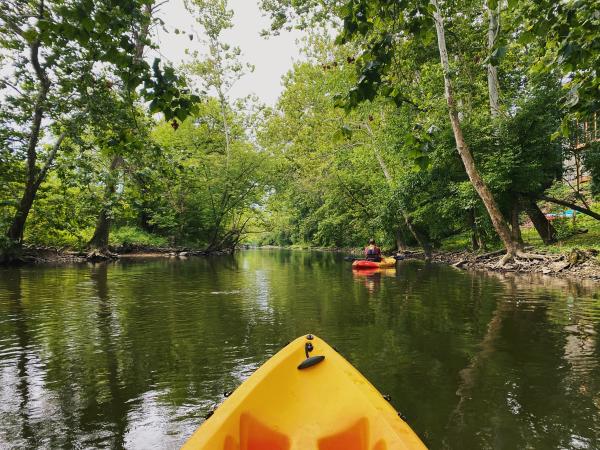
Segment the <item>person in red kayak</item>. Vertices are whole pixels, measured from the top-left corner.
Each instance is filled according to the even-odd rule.
[[[374,239],[370,239],[369,241],[369,245],[364,249],[365,259],[369,261],[380,262],[381,260],[381,252],[380,248],[376,245],[376,243]]]

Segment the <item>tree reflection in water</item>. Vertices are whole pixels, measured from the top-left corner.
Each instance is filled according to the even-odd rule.
[[[546,278],[463,272],[442,266],[417,262],[399,262],[395,271],[356,275],[339,254],[273,250],[243,252],[235,257],[179,260],[123,261],[110,265],[0,269],[0,443],[20,447],[101,447],[122,448],[176,447],[190,435],[210,409],[288,341],[310,331],[330,342],[383,392],[391,395],[394,406],[407,416],[410,424],[432,448],[597,448],[600,441],[600,350],[597,337],[600,330],[600,302],[596,285]]]

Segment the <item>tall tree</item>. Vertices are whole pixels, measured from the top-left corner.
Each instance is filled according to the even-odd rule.
[[[440,58],[444,79],[445,95],[448,106],[450,119],[458,151],[470,180],[485,206],[495,228],[507,251],[507,260],[515,256],[520,250],[520,243],[513,239],[505,219],[494,197],[478,171],[470,149],[464,138],[454,97],[445,35],[444,20],[437,0],[430,0],[434,8],[433,15],[437,36]]]
[[[120,82],[131,92],[142,86],[146,98],[153,101],[153,105],[171,118],[178,113],[184,116],[191,103],[189,99],[176,95],[157,64],[153,71],[145,61],[136,61],[134,38],[148,20],[143,12],[146,2],[142,0],[129,0],[116,9],[111,1],[89,2],[85,1],[63,2],[39,0],[27,2],[9,0],[0,12],[0,44],[8,70],[1,83],[11,91],[4,100],[12,110],[12,117],[3,116],[3,127],[14,131],[15,136],[24,136],[19,141],[2,141],[27,162],[21,199],[15,206],[14,218],[7,231],[7,237],[17,243],[21,242],[26,221],[40,186],[45,179],[64,141],[87,123],[93,123],[102,112],[94,107],[95,100],[107,83]]]
[[[244,64],[241,60],[241,49],[237,47],[232,47],[223,40],[223,33],[232,27],[233,10],[229,9],[227,0],[189,0],[186,4],[195,15],[196,19],[206,39],[199,38],[199,42],[204,42],[208,52],[204,55],[194,51],[192,62],[188,66],[188,70],[193,77],[200,80],[200,84],[204,92],[215,95],[220,107],[222,132],[224,137],[224,147],[226,184],[220,199],[212,202],[212,211],[216,224],[209,248],[220,248],[224,242],[224,237],[219,235],[222,230],[221,223],[229,212],[228,201],[235,189],[235,174],[229,172],[234,142],[231,120],[233,115],[230,91],[237,81],[248,71],[252,71],[254,67],[249,64]]]
[[[88,244],[89,247],[105,250],[108,246],[112,215],[112,210],[111,206],[115,195],[119,174],[119,169],[123,164],[124,160],[123,151],[120,147],[127,143],[122,140],[110,149],[113,153],[106,178],[104,200],[98,217],[93,235]],[[144,50],[148,41],[150,26],[155,9],[152,2],[145,5],[144,10],[145,19],[139,30],[136,30],[133,35],[133,42],[134,48],[133,63],[140,64],[143,60]],[[131,125],[136,126],[138,123],[135,116],[128,114],[131,110],[135,115],[135,110],[133,104],[127,105],[127,101],[132,99],[132,93],[125,89],[118,97],[114,96],[116,111],[126,112],[120,120],[112,120],[109,122],[125,125],[123,126]],[[124,132],[121,136],[125,136]]]
[[[489,53],[487,67],[488,85],[490,109],[492,117],[497,117],[500,112],[500,84],[498,76],[498,56],[501,52],[501,48],[497,47],[498,40],[501,28],[500,22],[501,14],[501,2],[497,0],[485,0],[485,8],[489,17],[488,28],[488,51]]]

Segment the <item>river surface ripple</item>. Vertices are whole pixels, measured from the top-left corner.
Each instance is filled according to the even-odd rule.
[[[49,267],[0,268],[0,448],[178,448],[202,421],[206,414],[268,358],[293,338],[312,331],[334,346],[382,392],[391,395],[393,404],[430,448],[469,449],[600,449],[600,285],[540,277],[504,276],[454,270],[450,267],[413,262],[399,262],[395,271],[354,275],[340,254],[277,250],[250,250],[231,257],[132,261],[122,260],[114,264]]]

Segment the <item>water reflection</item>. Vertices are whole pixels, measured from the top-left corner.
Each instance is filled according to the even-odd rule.
[[[6,278],[6,282],[9,302],[8,316],[11,320],[13,327],[15,339],[3,353],[3,356],[13,356],[16,363],[16,373],[11,373],[3,370],[3,384],[13,382],[16,386],[15,399],[8,398],[8,405],[4,402],[2,417],[15,422],[17,432],[14,437],[18,445],[34,445],[33,434],[29,410],[32,399],[30,382],[28,350],[30,346],[29,334],[23,309],[21,287],[21,271],[17,271]],[[10,408],[15,408],[17,415],[12,415]],[[6,376],[8,380],[4,381]]]
[[[371,269],[353,270],[352,273],[354,278],[359,281],[363,281],[364,285],[371,294],[376,293],[379,289],[381,285],[381,280],[383,276],[392,277],[396,276],[396,268],[388,268],[384,269],[376,268]]]
[[[410,423],[431,448],[600,448],[600,304],[597,285],[538,277],[468,273],[441,266],[401,262],[395,270],[365,274],[354,273],[338,254],[271,250],[245,252],[235,257],[180,260],[123,261],[109,265],[44,268],[0,269],[0,446],[27,447],[177,448],[223,396],[249,376],[263,361],[296,336],[313,331],[332,343],[383,392],[391,394],[394,405],[408,417]]]

